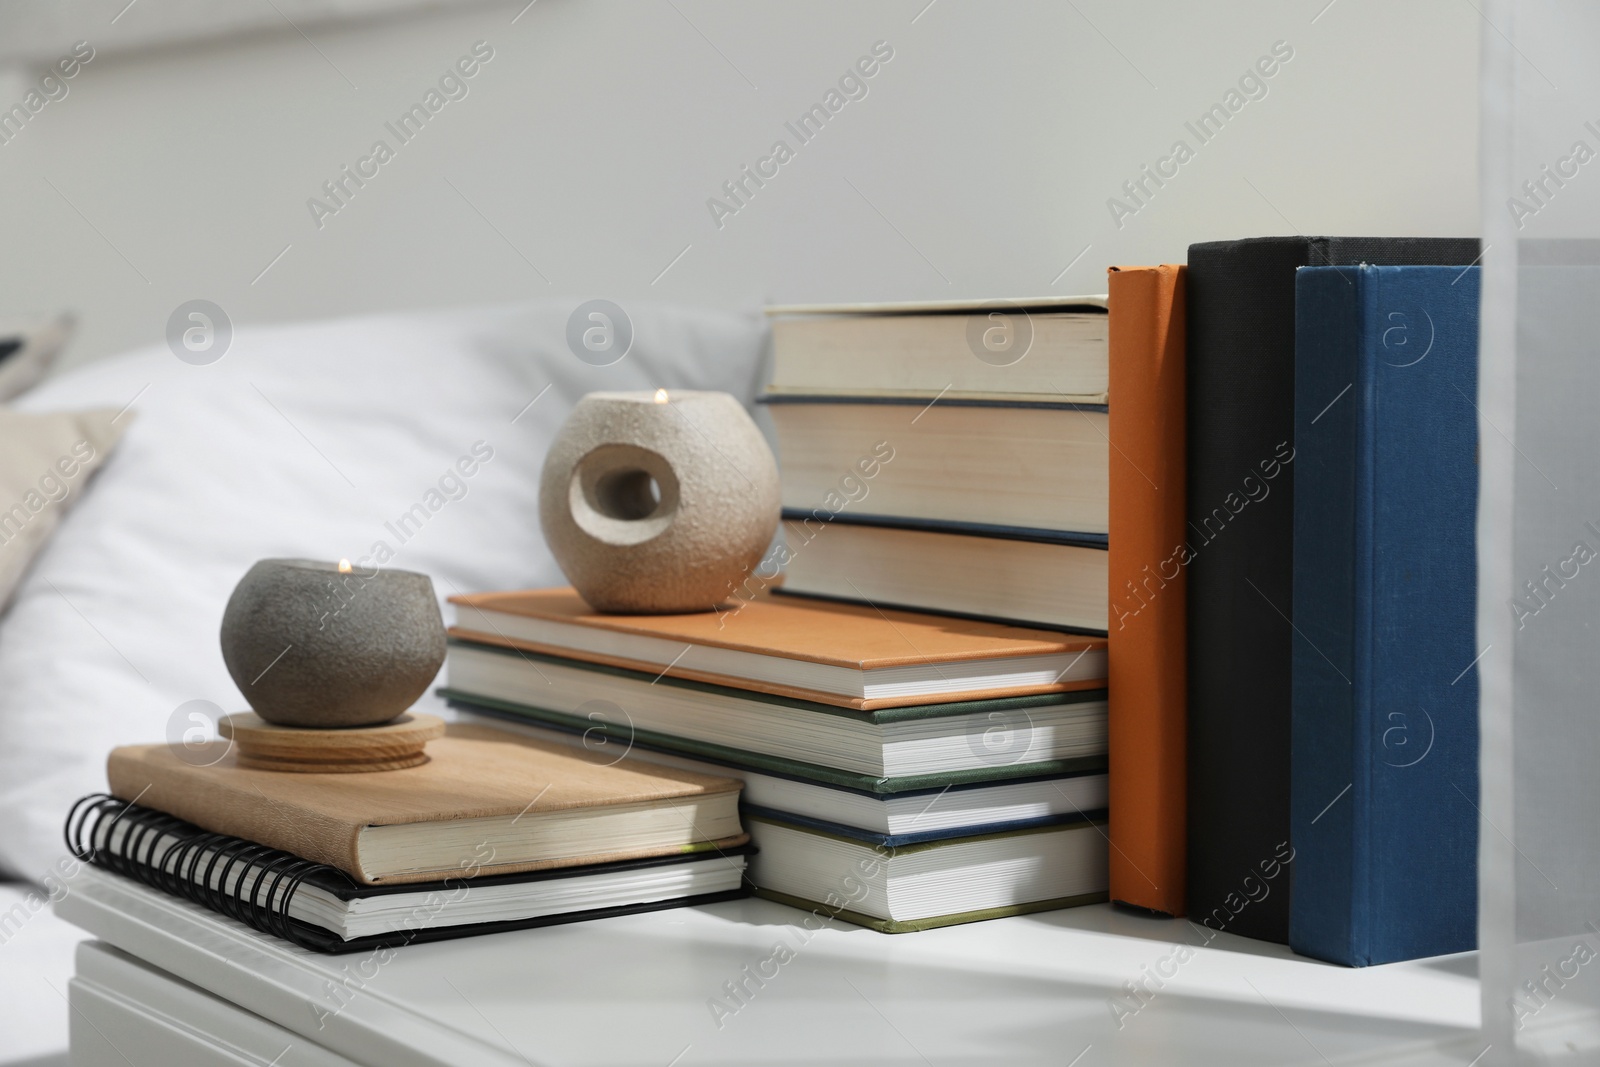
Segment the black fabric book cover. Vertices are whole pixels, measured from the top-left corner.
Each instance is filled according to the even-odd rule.
[[[1470,238],[1355,238],[1294,236],[1196,244],[1189,247],[1187,423],[1188,429],[1188,909],[1191,921],[1241,935],[1287,944],[1289,919],[1291,662],[1292,641],[1295,271],[1301,266],[1468,265],[1479,257],[1478,241]]]

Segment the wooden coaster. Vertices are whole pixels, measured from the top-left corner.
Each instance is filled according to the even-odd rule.
[[[402,769],[423,764],[428,758],[424,750],[427,742],[446,733],[443,720],[433,715],[407,712],[391,722],[375,726],[332,729],[288,727],[269,723],[250,711],[225,716],[218,725],[220,735],[232,739],[237,748],[237,762],[240,767],[295,773],[357,773]]]

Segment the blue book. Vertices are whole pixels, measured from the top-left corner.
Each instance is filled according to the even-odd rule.
[[[1475,948],[1478,763],[1475,528],[1478,472],[1476,399],[1479,272],[1477,267],[1302,267],[1296,277],[1295,426],[1291,800],[1292,885],[1289,944],[1303,954],[1355,967],[1469,950]]]

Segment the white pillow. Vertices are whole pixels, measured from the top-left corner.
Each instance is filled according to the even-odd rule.
[[[567,340],[575,301],[547,301],[510,308],[355,319],[236,331],[226,355],[208,366],[182,361],[164,346],[136,351],[44,383],[20,405],[32,410],[129,405],[137,412],[110,464],[39,557],[0,624],[0,867],[37,880],[63,852],[61,824],[73,799],[105,787],[104,758],[115,745],[182,738],[185,702],[206,699],[231,712],[246,706],[222,663],[217,632],[233,584],[258,557],[358,558],[382,541],[396,552],[389,566],[430,574],[440,595],[563,583],[538,529],[537,482],[547,444],[578,398],[591,390],[710,388],[752,399],[768,334],[760,315],[741,316],[647,305],[629,306],[634,338],[625,358],[604,367],[576,357]],[[450,481],[457,459],[493,450],[470,478]],[[441,501],[422,522],[411,509]]]

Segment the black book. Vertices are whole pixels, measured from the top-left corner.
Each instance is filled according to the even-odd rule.
[[[1291,695],[1295,358],[1295,272],[1302,266],[1469,265],[1480,256],[1477,239],[1294,237],[1200,243],[1189,246],[1187,391],[1188,509],[1188,909],[1191,920],[1215,929],[1287,944],[1289,921]]]

